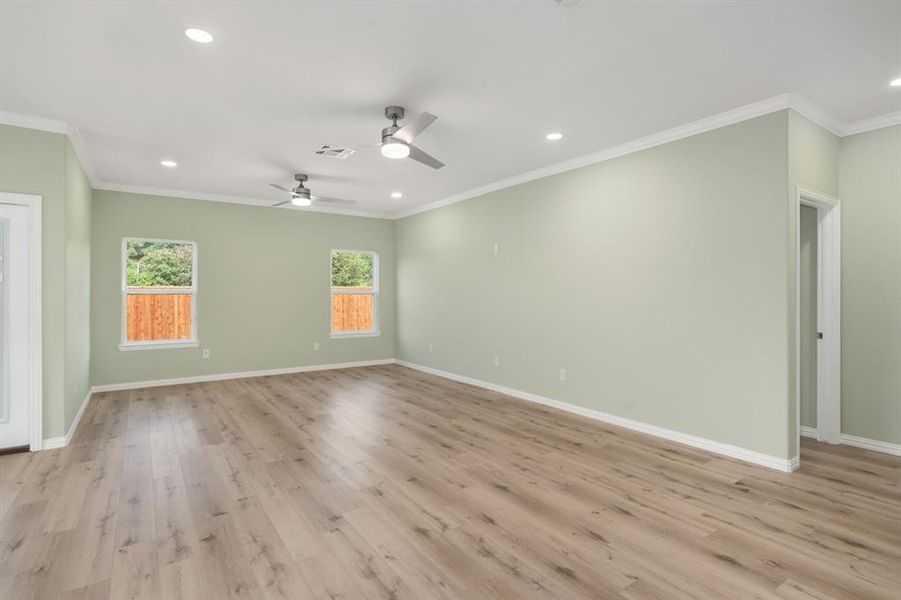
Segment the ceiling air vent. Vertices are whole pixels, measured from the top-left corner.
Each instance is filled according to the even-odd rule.
[[[353,154],[355,149],[335,147],[328,145],[324,145],[314,151],[315,154],[326,157],[340,159],[345,159]]]

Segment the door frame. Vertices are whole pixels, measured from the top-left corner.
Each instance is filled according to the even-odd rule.
[[[29,293],[30,317],[29,321],[30,363],[31,380],[30,385],[30,451],[40,451],[43,445],[42,386],[42,259],[42,197],[38,195],[0,192],[0,203],[24,206],[28,209],[30,265],[29,272]]]
[[[801,352],[800,317],[800,219],[801,205],[817,208],[817,330],[823,337],[817,341],[817,440],[837,445],[841,440],[841,206],[838,198],[799,186],[795,194],[796,225],[795,230],[795,364],[796,443],[800,454],[800,374]]]

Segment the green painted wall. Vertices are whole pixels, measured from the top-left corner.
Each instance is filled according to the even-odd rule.
[[[901,127],[888,128],[840,139],[802,116],[789,111],[789,177],[792,193],[796,185],[839,197],[842,207],[842,433],[901,444],[901,283]],[[815,323],[816,216],[811,208],[809,221],[801,221],[802,307],[801,424],[816,427]],[[804,265],[813,270],[812,278],[805,282]],[[805,307],[814,314],[812,322],[804,318]],[[805,242],[814,244],[805,254]]]
[[[606,412],[783,457],[793,456],[794,408],[794,188],[798,185],[841,197],[843,209],[843,285],[842,432],[901,444],[901,193],[901,126],[839,139],[793,111],[784,111],[631,155],[529,183],[395,222],[92,190],[64,135],[0,125],[0,190],[43,196],[44,437],[64,435],[90,385],[394,357],[545,395]],[[186,238],[200,243],[199,347],[195,349],[119,352],[119,245],[123,236]],[[328,337],[328,251],[335,246],[379,251],[382,270],[381,337],[333,340]],[[810,400],[803,403],[802,423],[810,425]],[[802,221],[802,247],[813,230]],[[559,382],[558,369],[567,368],[567,382]],[[199,358],[203,347],[211,349],[211,359]]]
[[[790,319],[794,324],[797,307],[796,272],[795,254],[797,225],[796,191],[798,186],[832,196],[838,196],[838,157],[840,138],[794,111],[788,110],[788,139],[789,201],[787,205],[789,226],[788,285],[789,294],[788,301]],[[790,384],[790,394],[793,399],[800,389],[802,424],[808,425],[803,415],[812,409],[806,405],[813,399],[813,414],[816,410],[815,381],[815,357],[810,356],[810,349],[816,347],[816,324],[811,331],[802,315],[800,344],[802,349],[800,373],[795,374],[796,331],[794,326],[789,330]],[[793,454],[797,454],[796,441],[796,410],[793,406],[789,419],[790,433],[795,449]]]
[[[788,111],[783,111],[605,162],[531,182],[397,221],[398,353],[401,359],[562,400],[570,403],[785,458],[794,455],[790,416],[795,412],[789,382],[789,247]],[[565,383],[557,377],[560,368],[568,370]]]
[[[92,211],[92,303],[91,336],[93,385],[332,363],[393,358],[395,354],[395,228],[394,221],[95,190]],[[130,351],[120,351],[120,255],[123,236],[194,240],[198,245],[199,268],[198,279],[198,348]],[[381,336],[368,338],[330,339],[329,261],[331,248],[353,248],[377,251],[380,259],[381,299]],[[210,359],[201,359],[201,348],[210,348]],[[313,351],[313,341],[320,342],[320,351]]]
[[[809,206],[801,206],[800,237],[800,299],[801,303],[800,320],[801,342],[800,387],[801,425],[815,428],[817,424],[817,249],[817,209]]]
[[[90,388],[90,299],[91,279],[90,274],[91,214],[92,189],[71,144],[67,139],[65,148],[66,168],[66,380],[65,424],[67,428],[72,423]]]
[[[847,137],[841,140],[839,158],[839,194],[842,206],[842,433],[901,444],[901,125]]]
[[[45,439],[64,435],[87,391],[89,355],[86,344],[76,338],[85,332],[88,316],[87,301],[82,294],[89,276],[84,243],[85,205],[90,203],[91,191],[76,157],[64,135],[4,125],[0,125],[0,191],[42,195],[43,341],[43,422]],[[70,261],[68,250],[81,248]]]
[[[834,196],[838,194],[839,173],[837,168],[839,152],[840,138],[796,112],[789,110],[789,176],[793,194],[795,185],[799,185],[826,194]]]

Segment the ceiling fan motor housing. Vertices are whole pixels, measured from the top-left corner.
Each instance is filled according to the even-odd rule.
[[[384,143],[388,141],[392,138],[394,133],[401,128],[398,126],[394,125],[384,128],[382,131],[382,142]],[[404,143],[401,140],[396,140],[400,143]]]
[[[395,132],[402,128],[397,124],[397,120],[403,120],[405,113],[404,108],[399,106],[389,106],[385,108],[385,114],[386,118],[392,121],[392,125],[382,129],[382,143],[386,142],[387,138],[391,138]]]
[[[389,106],[385,108],[385,114],[386,118],[393,121],[400,120],[404,119],[405,112],[404,108],[399,106]]]

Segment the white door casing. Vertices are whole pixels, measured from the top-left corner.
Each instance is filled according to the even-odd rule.
[[[798,448],[800,448],[800,359],[801,348],[800,333],[800,206],[805,205],[817,208],[817,329],[819,333],[817,344],[817,440],[837,444],[841,441],[841,400],[840,395],[841,371],[841,207],[839,199],[804,188],[798,187],[796,191],[796,329],[796,420]]]
[[[29,275],[28,208],[20,205],[0,204],[0,449],[29,444],[30,406],[30,395],[29,382],[30,362],[28,320],[21,317],[29,312],[29,299],[28,279]]]
[[[0,415],[0,448],[27,446],[32,450],[40,450],[42,446],[42,415],[41,268],[41,197],[32,195],[0,193],[0,218],[4,231],[2,268],[3,280],[0,285],[3,295],[0,305],[0,365],[3,371],[0,381],[2,388]]]

